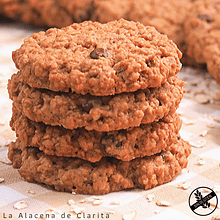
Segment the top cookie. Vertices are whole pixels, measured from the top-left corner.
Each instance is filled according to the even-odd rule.
[[[128,21],[122,19],[103,24],[97,22],[87,21],[79,24],[75,23],[65,28],[59,29],[54,28],[46,31],[37,33],[26,39],[20,49],[14,51],[12,56],[17,68],[20,70],[20,80],[25,83],[29,84],[31,87],[44,88],[55,91],[72,92],[83,94],[90,93],[91,95],[100,96],[112,95],[124,92],[130,92],[151,87],[157,87],[166,82],[167,78],[177,74],[181,67],[180,59],[182,54],[177,48],[175,44],[164,35],[160,34],[152,27],[145,26],[137,22]]]

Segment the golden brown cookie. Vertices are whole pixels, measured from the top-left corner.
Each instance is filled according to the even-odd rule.
[[[187,50],[186,52],[188,56],[196,60],[196,62],[207,65],[207,68],[210,74],[215,78],[218,83],[220,83],[220,0],[205,0],[203,1],[196,1],[191,4],[193,4],[191,9],[187,15],[187,19],[184,24],[185,36],[185,40],[187,44]]]
[[[61,29],[50,29],[45,32],[36,33],[26,39],[19,49],[13,52],[13,60],[20,72],[20,80],[25,83],[33,87],[50,89],[54,91],[75,92],[83,95],[89,93],[96,96],[104,96],[118,94],[124,92],[131,92],[152,87],[157,87],[166,82],[169,77],[174,76],[178,73],[181,67],[180,59],[181,53],[173,42],[163,35],[158,32],[152,27],[145,26],[137,22],[133,22],[120,19],[120,20],[102,24],[90,21],[72,25]]]
[[[96,163],[92,163],[81,159],[52,156],[47,155],[35,148],[31,147],[25,147],[18,139],[15,144],[12,142],[9,147],[8,157],[12,162],[14,168],[19,168],[20,175],[26,180],[30,182],[34,182],[43,183],[56,189],[54,190],[61,191],[74,192],[80,194],[106,194],[111,192],[134,188],[149,189],[162,184],[169,182],[180,173],[182,169],[186,167],[188,162],[187,159],[191,151],[190,145],[181,139],[154,156],[138,158],[128,162],[124,162],[111,157],[107,157]]]
[[[17,109],[33,121],[42,122],[51,125],[61,125],[68,129],[74,129],[79,127],[83,127],[88,130],[107,131],[118,130],[138,126],[143,122],[144,124],[159,120],[168,114],[173,114],[178,107],[183,97],[184,91],[183,85],[185,83],[176,77],[170,77],[162,86],[155,88],[151,88],[143,90],[139,90],[133,93],[124,93],[111,96],[100,97],[102,96],[81,95],[76,93],[55,92],[47,90],[33,88],[19,81],[19,74],[14,74],[8,84],[8,89],[9,95]]]
[[[124,161],[129,161],[138,157],[150,156],[159,152],[177,140],[177,136],[182,124],[180,118],[176,113],[165,117],[159,121],[148,124],[143,124],[138,127],[131,128],[126,130],[107,132],[88,131],[82,128],[71,130],[62,127],[46,125],[42,123],[33,122],[19,112],[13,107],[13,115],[10,124],[12,128],[25,146],[32,146],[37,147],[49,155],[53,155],[69,157],[76,157],[93,162],[99,161],[102,157],[109,156],[117,158]]]

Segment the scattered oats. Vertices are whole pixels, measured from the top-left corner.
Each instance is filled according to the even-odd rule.
[[[179,109],[178,108],[177,112],[179,116],[183,116],[184,115],[184,111]]]
[[[93,205],[100,205],[104,202],[103,201],[99,199],[100,200],[95,200],[93,201]]]
[[[199,136],[204,137],[207,135],[208,131],[207,130],[203,130],[200,134]]]
[[[190,86],[196,87],[198,84],[197,82],[192,82],[191,81]]]
[[[85,208],[74,205],[72,205],[71,208],[71,212],[75,213],[73,214],[83,213],[85,210]]]
[[[123,220],[133,220],[134,219],[136,215],[136,211],[132,211],[132,212],[127,213],[123,215]]]
[[[198,95],[197,96],[196,94],[195,99],[199,104],[206,104],[210,102],[210,98],[206,95],[202,94]]]
[[[20,210],[23,209],[27,208],[27,204],[25,200],[21,200],[21,201],[16,202],[13,207],[16,209]]]
[[[205,140],[200,139],[200,140],[195,141],[197,142],[191,141],[189,141],[189,142],[191,146],[196,148],[200,148],[204,147],[207,143],[207,141]]]
[[[108,214],[115,214],[115,211],[111,210],[106,210],[105,213]]]
[[[205,162],[204,158],[200,157],[197,159],[197,161],[196,165],[197,165],[201,166],[205,164]]]
[[[165,201],[158,201],[157,200],[156,205],[166,207],[172,206],[171,205],[169,202]]]
[[[30,194],[35,195],[37,193],[34,191],[29,189],[26,191]]]
[[[68,200],[68,204],[71,206],[75,204],[75,201],[73,199],[69,199],[71,200]]]
[[[13,142],[16,142],[13,140],[7,140],[4,145],[5,146],[7,147],[8,146]]]
[[[218,208],[216,209],[220,209],[219,208],[217,204],[217,207],[216,207],[216,203],[210,202],[209,201],[210,205],[210,206],[214,207]]]
[[[102,200],[102,198],[93,196],[91,199],[96,200]]]
[[[220,220],[220,214],[217,215],[212,217],[212,220]]]
[[[213,190],[214,191],[217,193],[220,193],[220,185],[214,185]]]
[[[49,209],[45,211],[45,214],[47,214],[51,215],[56,213],[55,210],[56,209]]]
[[[112,201],[111,200],[110,205],[120,205],[120,202],[118,201]]]
[[[0,178],[0,183],[4,182],[6,180],[4,178]]]
[[[195,90],[194,95],[204,95],[205,93],[205,91],[203,90],[199,90],[201,91],[196,91]]]
[[[189,189],[191,187],[191,183],[187,181],[185,182],[184,182],[180,184],[177,185],[177,187],[185,190]]]
[[[46,220],[46,218],[44,217],[39,217],[38,220]]]
[[[155,210],[154,212],[155,214],[159,214],[161,212],[159,210]]]
[[[152,202],[155,198],[155,195],[154,194],[150,194],[146,196],[146,198],[148,202]]]
[[[4,164],[11,165],[12,165],[12,162],[6,157],[4,158],[0,158],[0,162]]]
[[[213,116],[213,120],[219,123],[220,123],[220,117]]]
[[[203,191],[203,193],[210,193],[211,191],[209,189],[205,188],[201,191]]]
[[[85,199],[86,198],[82,199],[78,202],[81,203],[86,203],[88,201]]]
[[[220,92],[216,92],[215,95],[215,99],[216,101],[220,101]]]
[[[4,126],[6,123],[6,121],[2,120],[0,120],[0,126]]]
[[[190,119],[185,117],[181,117],[181,119],[183,123],[183,124],[188,125],[192,125],[197,123],[197,120],[195,119]]]
[[[207,126],[207,127],[212,128],[217,128],[217,126],[212,123],[208,123]]]

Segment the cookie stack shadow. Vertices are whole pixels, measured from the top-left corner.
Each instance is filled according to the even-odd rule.
[[[9,98],[13,101],[12,117],[10,124],[17,136],[16,142],[10,144],[8,156],[13,163],[13,168],[19,168],[20,175],[27,181],[43,183],[59,191],[75,192],[81,194],[106,194],[111,192],[134,188],[149,189],[173,180],[187,165],[187,159],[191,151],[189,144],[179,137],[181,121],[176,111],[183,97],[184,92],[183,83],[177,75],[181,67],[180,61],[181,55],[175,44],[165,36],[159,33],[153,27],[146,27],[137,22],[130,22],[122,19],[117,21],[101,24],[94,22],[86,22],[72,25],[62,29],[51,29],[47,31],[34,34],[29,38],[25,40],[23,45],[13,53],[13,59],[19,71],[10,78],[8,85]]]

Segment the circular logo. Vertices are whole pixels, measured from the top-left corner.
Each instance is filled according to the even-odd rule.
[[[189,197],[189,206],[192,211],[196,214],[201,216],[205,216],[209,215],[214,212],[218,205],[218,198],[216,194],[213,190],[208,187],[206,187],[202,186],[197,188],[192,191]]]

